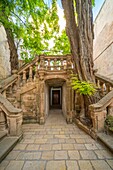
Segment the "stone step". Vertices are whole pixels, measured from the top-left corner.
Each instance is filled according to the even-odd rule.
[[[0,141],[7,135],[7,131],[0,131]]]
[[[19,141],[20,137],[6,137],[1,140],[3,141],[0,141],[0,164],[1,162],[7,155],[14,147],[18,141]]]
[[[99,140],[107,146],[111,151],[112,153],[113,151],[113,136],[108,134],[102,133],[98,133],[98,135],[97,135]]]

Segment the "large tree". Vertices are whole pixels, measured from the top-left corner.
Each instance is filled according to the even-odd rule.
[[[21,50],[21,55],[25,58],[27,57],[28,51],[31,57],[35,54],[46,53],[49,48],[49,40],[52,39],[56,43],[52,51],[50,52],[56,54],[60,52],[61,54],[68,53],[70,47],[71,49],[75,71],[80,81],[84,81],[88,82],[89,81],[95,83],[95,78],[93,70],[93,28],[92,9],[92,5],[94,2],[94,0],[61,0],[64,11],[66,22],[66,32],[70,42],[70,46],[68,44],[68,40],[64,30],[60,36],[59,34],[58,18],[57,11],[57,0],[52,0],[52,3],[49,7],[44,0],[0,0],[0,21],[4,26],[6,30],[11,53],[13,54],[10,56],[16,59],[12,60],[12,70],[17,64],[17,60],[16,49],[14,52],[14,48],[17,49],[11,44],[15,44],[13,43],[14,37],[17,41],[22,43],[20,44]],[[85,116],[89,116],[88,113],[88,107],[90,104],[95,102],[95,97],[81,95],[81,111]]]
[[[74,64],[75,68],[75,71],[80,81],[87,81],[85,82],[91,81],[89,82],[95,83],[95,78],[93,68],[93,23],[92,10],[92,6],[94,2],[91,0],[62,0],[62,4],[64,9],[64,12],[66,20],[66,32],[68,36],[70,42],[73,59]],[[84,116],[84,115],[90,117],[88,107],[90,104],[95,102],[96,100],[95,96],[82,95],[80,96],[81,110],[81,115]]]

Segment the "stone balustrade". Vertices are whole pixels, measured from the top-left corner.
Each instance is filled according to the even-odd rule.
[[[7,99],[3,97],[4,96],[0,94],[0,128],[1,132],[3,130],[8,130],[8,134],[11,136],[18,136],[22,135],[22,110],[20,109],[15,108]]]
[[[92,118],[93,126],[93,130],[95,133],[99,132],[104,131],[104,126],[105,120],[107,115],[112,115],[113,117],[113,91],[111,91],[100,100],[96,103],[89,106],[91,118]]]
[[[52,56],[40,55],[42,56],[38,56],[30,63],[26,64],[21,67],[19,71],[14,70],[13,72],[12,70],[13,75],[8,78],[7,78],[5,82],[0,84],[1,86],[0,92],[1,92],[4,97],[7,97],[7,94],[13,94],[14,91],[16,91],[26,84],[26,83],[31,82],[35,82],[36,78],[36,77],[40,76],[40,79],[43,79],[44,73],[47,72],[58,72],[70,70],[74,67],[73,66],[71,56],[72,55],[58,56]]]
[[[93,125],[93,129],[92,129],[94,133],[95,133],[99,132],[104,131],[104,127],[105,121],[107,115],[113,115],[113,89],[112,91],[113,87],[113,82],[109,79],[105,77],[98,74],[95,74],[96,79],[96,83],[100,90],[99,89],[100,93],[101,99],[96,103],[89,106],[90,114],[92,119]]]
[[[48,71],[52,71],[50,72],[54,71],[58,71],[56,72],[60,71],[64,71],[70,68],[71,70],[73,66],[72,63],[71,55],[59,56],[61,55],[57,56],[49,56],[41,55],[40,58],[40,65],[39,70],[43,70],[41,69]]]
[[[96,79],[96,83],[97,85],[100,89],[100,93],[101,97],[102,97],[109,93],[113,88],[113,81],[112,81],[108,78],[105,77],[98,74],[95,74]]]

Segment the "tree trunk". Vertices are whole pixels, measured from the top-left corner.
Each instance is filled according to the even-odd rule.
[[[14,40],[11,29],[7,28],[5,28],[6,33],[9,46],[10,54],[11,69],[11,71],[16,69],[17,71],[18,69],[18,57],[16,45],[15,46]]]
[[[64,12],[66,20],[66,32],[70,42],[74,65],[75,65],[75,70],[78,77],[81,81],[89,81],[95,83],[95,77],[93,71],[93,29],[92,10],[92,5],[91,0],[62,0],[62,5],[64,9]],[[85,116],[90,116],[88,112],[88,109],[89,105],[96,102],[95,97],[96,96],[83,96],[82,98],[81,105],[81,109],[82,113],[83,111],[85,112]],[[75,17],[74,3],[74,1],[76,5],[76,9],[77,17]]]
[[[14,38],[11,28],[8,28],[7,23],[9,22],[8,17],[6,11],[6,6],[2,4],[1,14],[4,18],[4,20],[2,20],[2,24],[4,27],[6,32],[8,44],[9,44],[10,55],[11,69],[11,73],[12,71],[13,70],[15,69],[18,70],[18,57],[17,50],[14,40]]]

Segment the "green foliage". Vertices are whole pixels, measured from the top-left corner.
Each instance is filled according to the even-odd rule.
[[[111,128],[113,128],[113,116],[109,115],[106,117],[105,124],[106,125]]]
[[[34,56],[31,56],[29,57],[27,52],[26,51],[22,51],[24,52],[21,52],[21,59],[24,60],[25,63],[27,63],[31,62],[34,58]]]
[[[96,91],[96,87],[93,83],[89,82],[83,81],[78,80],[77,76],[73,74],[71,76],[71,85],[74,90],[76,90],[76,92],[81,94],[82,95],[89,95],[89,96],[93,95]]]
[[[0,23],[2,23],[5,28],[8,28],[12,30],[13,36],[17,43],[20,42],[19,46],[21,58],[25,60],[25,62],[30,57],[32,58],[36,54],[47,53],[45,52],[51,50],[52,54],[54,50],[56,53],[54,54],[58,54],[57,51],[60,51],[60,48],[63,54],[68,52],[69,46],[65,31],[60,35],[59,32],[59,23],[58,25],[59,18],[57,14],[57,0],[52,0],[52,2],[51,6],[47,6],[47,4],[45,4],[44,0],[1,0],[0,3]],[[56,43],[52,50],[49,46],[49,41],[54,38],[54,43]],[[23,51],[27,51],[25,55],[25,52],[23,55]],[[29,50],[29,57],[27,53]],[[60,45],[60,41],[61,43],[61,48]]]
[[[56,53],[63,54],[69,54],[70,52],[70,45],[69,40],[66,34],[65,30],[63,30],[61,34],[62,35],[60,35],[54,39],[54,41],[55,45],[54,45],[53,49]]]

